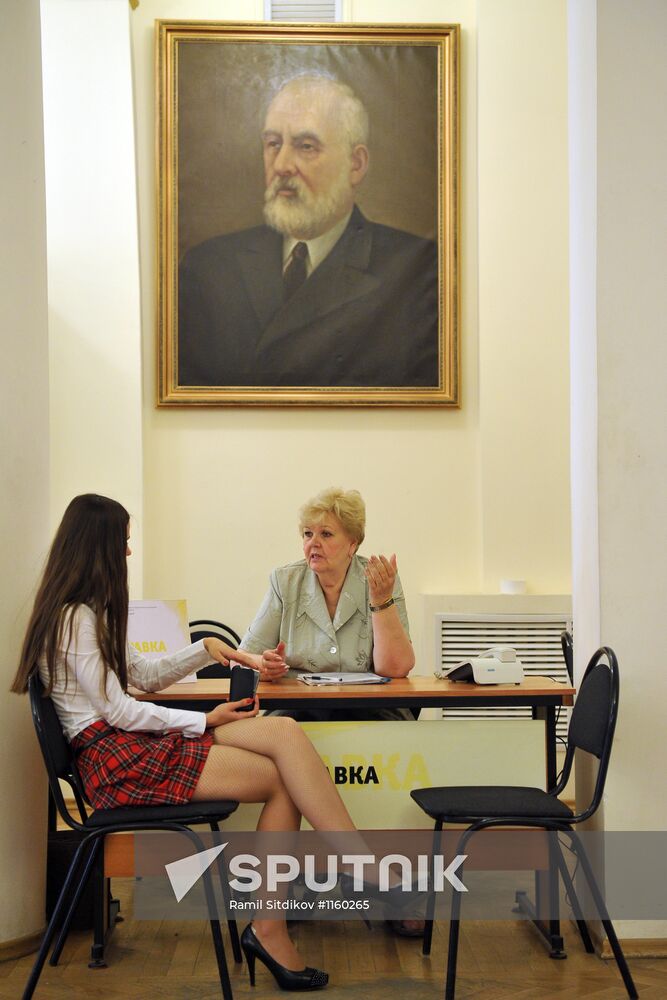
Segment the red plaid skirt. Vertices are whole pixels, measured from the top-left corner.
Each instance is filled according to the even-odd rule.
[[[113,728],[103,720],[97,720],[71,740],[71,744],[77,756],[77,762],[87,796],[94,808],[110,808],[136,806],[185,804],[191,800],[213,741],[212,733],[206,731],[199,737],[187,738],[180,732],[158,733],[144,731],[130,732]]]

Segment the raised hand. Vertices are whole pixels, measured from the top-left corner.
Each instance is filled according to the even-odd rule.
[[[382,555],[377,556],[371,555],[366,566],[365,573],[368,582],[370,603],[373,607],[380,605],[392,598],[397,572],[397,562],[395,554],[388,558]]]

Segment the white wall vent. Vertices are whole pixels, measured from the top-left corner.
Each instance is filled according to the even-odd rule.
[[[477,608],[470,613],[454,611],[435,613],[435,663],[441,667],[448,667],[461,660],[476,655],[495,645],[509,645],[516,649],[526,676],[536,675],[548,676],[567,684],[569,680],[562,651],[560,636],[565,629],[572,630],[572,622],[569,598],[562,598],[562,610],[553,610],[554,599],[550,597],[551,608],[547,611],[538,611],[539,598],[520,597],[516,602],[522,610],[494,612],[492,599],[487,613]],[[442,709],[442,716],[450,720],[479,719],[531,719],[531,708],[513,708],[463,709]],[[558,718],[557,735],[565,739],[569,720],[569,709],[562,708]],[[511,599],[502,602],[511,607]]]
[[[265,0],[264,14],[266,21],[279,22],[341,22],[342,0]]]

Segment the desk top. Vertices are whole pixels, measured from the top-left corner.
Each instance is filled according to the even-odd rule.
[[[270,701],[275,708],[277,703],[312,700],[331,702],[365,700],[396,704],[400,703],[419,704],[424,707],[444,701],[461,699],[478,701],[483,704],[485,700],[520,700],[526,703],[550,702],[555,704],[572,705],[575,688],[555,681],[550,677],[528,676],[519,684],[478,685],[441,679],[430,676],[415,676],[408,678],[394,678],[388,684],[372,685],[339,683],[329,686],[309,686],[296,679],[284,678],[274,682],[259,682],[258,693],[260,704]],[[229,678],[202,678],[194,682],[173,684],[158,693],[135,693],[138,700],[153,700],[165,704],[171,701],[199,701],[226,700],[229,692]]]

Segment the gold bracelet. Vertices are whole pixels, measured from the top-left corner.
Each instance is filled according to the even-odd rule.
[[[392,606],[395,602],[393,597],[390,597],[387,601],[377,606],[369,605],[370,612],[379,612],[384,610]]]

